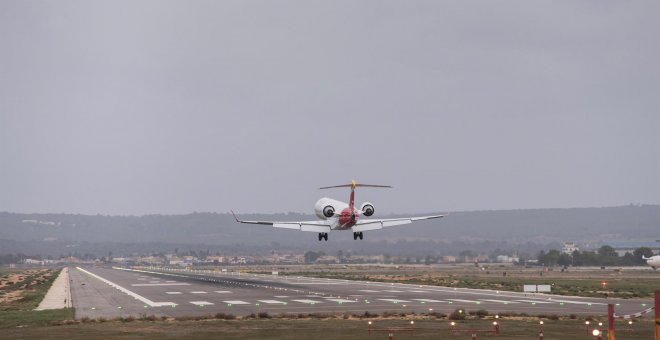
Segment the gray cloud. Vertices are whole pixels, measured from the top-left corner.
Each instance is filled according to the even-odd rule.
[[[660,46],[657,2],[399,1],[139,1],[100,2],[78,1],[4,1],[0,4],[0,211],[134,214],[237,210],[255,212],[310,211],[314,201],[324,193],[343,199],[347,192],[320,193],[316,187],[356,180],[396,186],[390,191],[363,190],[357,196],[374,202],[380,212],[420,212],[458,210],[618,205],[633,202],[660,204],[660,160],[658,154],[660,119]]]

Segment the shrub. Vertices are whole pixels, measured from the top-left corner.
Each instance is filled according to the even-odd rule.
[[[484,309],[480,309],[475,312],[476,316],[480,317],[478,318],[483,318],[489,315],[489,313],[488,311]]]
[[[258,317],[258,318],[263,319],[269,319],[271,318],[269,314],[267,313],[269,312],[259,312]]]
[[[451,320],[465,320],[465,311],[464,311],[460,309],[456,309],[450,314],[448,318]]]

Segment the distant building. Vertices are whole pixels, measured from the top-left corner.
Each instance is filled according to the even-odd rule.
[[[501,263],[510,263],[519,262],[519,258],[505,255],[498,255],[496,258],[496,262]]]
[[[573,252],[578,251],[579,251],[579,247],[573,242],[565,242],[563,245],[562,249],[562,253],[565,254],[571,255]]]

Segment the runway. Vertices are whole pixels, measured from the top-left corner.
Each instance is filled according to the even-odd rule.
[[[556,315],[605,315],[608,303],[616,304],[616,314],[636,313],[652,305],[652,300],[588,298],[541,294],[404,284],[251,274],[234,272],[137,270],[122,268],[70,268],[71,292],[77,318],[88,317],[92,318],[149,315],[177,317],[225,313],[237,316],[263,312],[271,314],[288,313],[379,313],[388,312],[411,313],[438,312],[449,313],[457,309],[472,311],[484,309],[491,313],[513,312],[518,313]]]

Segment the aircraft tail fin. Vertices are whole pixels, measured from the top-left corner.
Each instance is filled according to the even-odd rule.
[[[333,186],[329,186],[318,188],[321,189],[329,189],[334,188],[349,187],[353,189],[357,187],[364,187],[385,188],[392,188],[392,186],[384,185],[364,184],[356,183],[354,179],[351,183],[347,184],[337,185]]]

